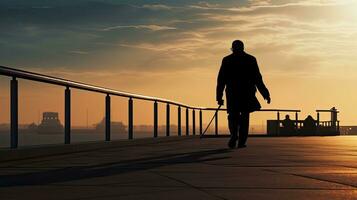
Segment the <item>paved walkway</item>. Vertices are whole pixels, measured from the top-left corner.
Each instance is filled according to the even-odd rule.
[[[86,145],[71,145],[73,153],[69,151],[62,153],[56,151],[56,155],[50,155],[53,150],[41,150],[46,153],[33,158],[26,158],[22,156],[13,156],[12,162],[10,157],[16,153],[7,151],[0,153],[2,161],[0,165],[0,200],[21,199],[54,200],[131,199],[168,199],[173,200],[192,199],[196,200],[225,199],[357,199],[357,137],[339,136],[341,137],[300,137],[278,138],[249,138],[248,148],[232,150],[226,148],[226,138],[211,139],[185,138],[178,138],[138,140],[129,142],[115,142],[100,145],[95,148],[85,148]],[[22,155],[30,154],[36,151],[24,149]]]

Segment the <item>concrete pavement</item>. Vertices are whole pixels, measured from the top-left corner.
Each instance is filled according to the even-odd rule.
[[[231,150],[226,148],[227,138],[213,138],[199,139],[195,137],[176,137],[104,143],[93,143],[65,146],[61,145],[34,149],[23,149],[12,151],[1,150],[0,155],[0,199],[58,199],[62,200],[127,199],[196,199],[290,199],[357,199],[357,137],[349,136],[337,137],[314,137],[248,138],[248,148]]]

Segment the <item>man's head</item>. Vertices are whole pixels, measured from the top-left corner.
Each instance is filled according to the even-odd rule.
[[[286,114],[285,119],[290,119],[290,117],[291,116],[287,115]]]
[[[239,53],[244,51],[244,44],[243,42],[239,40],[235,40],[234,42],[233,40],[231,51],[232,49],[233,53]]]

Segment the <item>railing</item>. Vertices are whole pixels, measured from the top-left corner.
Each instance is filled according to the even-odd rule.
[[[178,122],[178,136],[182,136],[181,123],[181,110],[185,108],[186,120],[186,127],[185,134],[190,136],[189,121],[190,109],[192,112],[192,135],[196,135],[196,111],[199,111],[199,133],[201,134],[203,129],[202,124],[202,111],[214,111],[218,110],[214,108],[198,107],[192,106],[178,102],[160,98],[130,93],[96,86],[64,79],[31,72],[7,67],[0,66],[0,75],[11,77],[10,86],[10,148],[17,148],[18,144],[18,79],[23,79],[55,85],[61,86],[65,87],[64,94],[65,99],[64,132],[64,144],[71,144],[71,88],[82,90],[104,94],[105,96],[105,141],[111,141],[111,96],[118,96],[128,98],[128,139],[134,139],[133,123],[134,117],[133,113],[134,107],[134,99],[149,101],[153,102],[153,112],[154,116],[153,125],[153,137],[158,137],[158,103],[162,103],[166,104],[166,136],[170,136],[170,106],[177,106]],[[262,109],[261,112],[277,112],[278,122],[280,119],[280,112],[295,112],[297,120],[299,110],[267,109]],[[215,124],[215,134],[218,135],[218,115],[216,115]],[[224,111],[227,109],[221,109],[218,111]]]
[[[318,130],[316,131],[320,131],[320,128],[333,128],[338,133],[340,133],[340,122],[337,118],[337,114],[340,112],[334,108],[336,107],[331,108],[333,109],[325,110],[316,110],[317,116],[317,124]],[[320,121],[320,113],[330,113],[331,117],[330,121]]]
[[[295,113],[295,121],[298,121],[298,113],[302,112],[300,111],[302,110],[288,109],[262,109],[257,112],[276,112],[277,121],[280,125],[281,121],[281,116],[280,118],[281,113]],[[218,133],[218,115],[216,115],[215,118],[215,134],[217,137]],[[201,110],[211,111],[215,111],[218,109],[216,108],[201,108]],[[227,111],[227,109],[219,109],[219,111]],[[276,130],[279,135],[280,130],[278,127]]]
[[[337,131],[339,128],[339,120],[338,122],[337,120],[335,125],[334,122],[330,121],[315,121],[315,126],[318,127],[335,127]],[[304,124],[305,120],[293,120],[291,121],[295,124],[295,128],[298,129],[304,127]],[[282,121],[279,122],[280,128],[282,127]]]
[[[282,131],[282,135],[336,135],[340,134],[340,122],[337,115],[340,112],[334,107],[328,110],[316,110],[317,116],[316,120],[312,119],[313,121],[312,126],[308,121],[308,125],[304,124],[307,122],[304,120],[298,120],[297,113],[295,120],[288,120],[285,128],[283,123],[285,120],[281,121],[279,115],[277,116],[277,120],[268,120],[268,125],[267,129],[268,135],[272,135],[279,136]],[[331,117],[330,121],[320,121],[320,113],[330,113]]]

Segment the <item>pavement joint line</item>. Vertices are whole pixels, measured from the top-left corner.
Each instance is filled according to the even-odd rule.
[[[15,166],[10,166],[8,167],[0,167],[0,170],[5,169],[15,169],[13,170],[22,169],[55,169],[60,167],[35,167],[31,166],[31,167]]]
[[[132,193],[121,195],[105,195],[89,197],[85,197],[75,198],[71,200],[84,200],[95,199],[99,198],[101,199],[103,198],[114,197],[118,198],[123,197],[135,196],[139,195],[148,194],[164,192],[171,191],[175,191],[179,189],[166,189],[168,190],[152,191],[145,192],[137,193],[139,192]]]
[[[321,181],[332,183],[340,184],[345,186],[349,186],[357,189],[357,186],[352,184],[345,183],[337,181],[329,180],[321,178],[314,177],[308,176],[307,175],[295,174],[292,173],[290,174],[296,176],[301,177],[308,178]]]
[[[204,190],[218,189],[233,190],[237,189],[238,190],[257,190],[255,189],[262,190],[310,190],[314,191],[315,190],[328,191],[332,190],[341,191],[357,191],[357,189],[353,188],[318,188],[296,187],[260,187],[238,186],[227,186],[223,187],[207,186],[195,186],[195,190],[197,188]],[[46,187],[56,187],[60,186],[65,187],[119,187],[117,186],[124,187],[133,187],[154,188],[187,188],[187,185],[181,186],[163,186],[141,185],[137,185],[123,184],[117,183],[119,184],[112,183],[114,184],[103,184],[91,185],[87,184],[83,185],[73,184],[54,184],[46,185]]]
[[[48,162],[52,162],[54,160],[52,159],[48,159],[44,160],[36,160],[30,161],[32,160],[24,161],[18,161],[23,163],[16,163],[19,164],[27,164],[25,165],[32,164],[39,164]],[[74,156],[70,155],[68,156],[63,158],[62,156],[62,160],[63,159],[67,158],[74,159],[75,162],[75,158],[83,158],[79,155]],[[60,162],[61,159],[57,159],[59,158],[56,159]],[[157,155],[161,155],[163,154],[159,154]],[[52,158],[55,157],[54,155]],[[128,161],[130,161],[129,159]]]
[[[120,149],[127,147],[131,147],[135,145],[132,143],[127,143],[137,141],[144,144],[140,144],[140,147],[144,147],[151,146],[153,145],[158,146],[163,143],[177,143],[182,141],[180,140],[192,140],[196,138],[192,136],[188,137],[180,137],[174,136],[172,137],[176,137],[179,139],[173,138],[164,138],[166,137],[158,138],[162,140],[157,140],[151,141],[148,143],[144,143],[144,140],[148,140],[153,138],[144,138],[137,140],[130,141],[124,140],[114,140],[110,142],[126,142],[126,144],[123,144],[119,146],[113,146],[108,143],[108,146],[104,146],[83,150],[79,150],[59,153],[55,153],[46,155],[41,155],[28,157],[24,158],[12,159],[1,161],[2,162],[15,162],[19,161],[35,159],[42,158],[53,157],[71,155],[71,156],[76,154],[99,151],[107,150]],[[20,149],[11,150],[7,149],[4,150],[10,151],[25,150],[33,150],[35,149],[40,150],[46,148],[50,148],[66,146],[66,145],[61,144],[57,146],[52,146],[48,145],[42,146],[41,145],[37,146],[31,146]],[[87,144],[93,144],[103,145],[107,144],[103,141],[95,141]],[[70,144],[72,148],[76,145],[85,145],[88,143],[78,143],[74,144]],[[4,149],[0,148],[0,152]]]
[[[202,151],[197,151],[197,150],[193,152],[187,152],[171,153],[158,156],[144,157],[135,159],[123,160],[113,161],[108,163],[108,162],[93,165],[89,165],[89,167],[96,167],[109,166],[113,165],[118,166],[122,165],[132,167],[134,164],[139,166],[139,168],[142,168],[138,165],[148,164],[149,165],[160,163],[167,163],[184,164],[188,163],[183,161],[169,162],[159,162],[163,159],[167,157],[175,158],[179,158],[185,155],[192,153],[199,153]],[[151,163],[147,163],[148,160],[152,162],[152,163]]]
[[[243,165],[227,164],[216,164],[210,163],[206,163],[204,164],[215,166],[229,167],[238,168],[265,168],[269,167],[273,168],[277,168],[294,167],[320,167],[322,166],[313,165],[315,166],[303,165],[298,165],[300,166],[292,165]]]
[[[306,175],[293,173],[279,172],[275,170],[267,169],[265,170],[268,171],[280,174],[291,175],[304,178],[316,180],[324,182],[339,184],[345,186],[347,186],[352,187],[357,189],[357,186],[352,184],[345,183],[338,181],[324,179],[322,178],[314,177]]]
[[[70,187],[119,187],[117,186],[124,187],[135,187],[152,188],[187,188],[187,186],[186,185],[182,186],[158,186],[146,185],[124,184],[116,183],[118,184],[112,183],[114,184],[110,184],[88,185],[81,185],[75,184],[77,185],[67,184],[51,184],[47,186],[55,187],[59,186]]]
[[[217,195],[216,194],[212,194],[209,192],[201,188],[194,185],[188,183],[182,180],[166,175],[160,173],[156,171],[152,171],[150,170],[148,171],[154,174],[158,175],[162,177],[164,177],[170,180],[172,180],[176,182],[178,182],[187,186],[191,188],[204,193],[212,197],[222,200],[229,200],[225,198]]]
[[[275,159],[281,161],[286,161],[294,163],[299,163],[302,161],[300,160],[287,159],[283,159],[279,158],[281,159]],[[331,162],[331,160],[326,160],[325,163],[327,163],[332,166],[340,166],[342,165],[334,164],[330,164]],[[310,162],[313,160],[308,160]],[[320,156],[315,156],[318,157],[322,157]],[[318,162],[322,164],[324,163]]]

